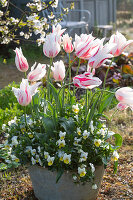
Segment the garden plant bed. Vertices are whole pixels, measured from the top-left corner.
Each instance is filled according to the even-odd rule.
[[[124,112],[116,115],[115,119],[112,122],[113,131],[117,131],[123,135],[123,146],[119,149],[120,156],[118,164],[118,169],[117,174],[113,175],[113,166],[111,162],[105,171],[102,183],[101,189],[98,196],[97,200],[130,200],[133,198],[133,194],[132,190],[133,186],[133,179],[132,174],[133,164],[132,160],[133,150],[132,143],[133,145],[133,128],[132,126],[133,116],[130,112],[128,113]],[[33,191],[31,182],[26,167],[19,167],[18,169],[7,171],[9,172],[4,172],[0,174],[0,189],[1,187],[0,195],[0,199],[3,200],[37,200],[35,196]],[[117,128],[118,125],[118,130]]]

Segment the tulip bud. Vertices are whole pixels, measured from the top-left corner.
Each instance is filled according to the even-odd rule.
[[[27,60],[23,55],[21,47],[20,48],[20,49],[17,48],[14,50],[16,54],[15,61],[16,67],[17,67],[19,71],[24,72],[26,72],[28,70],[29,66]]]
[[[57,81],[62,81],[65,77],[65,66],[62,60],[58,61],[52,64],[54,64],[54,67],[52,67],[53,75],[54,79]]]
[[[66,34],[62,37],[63,43],[63,49],[64,49],[66,53],[71,53],[72,52],[74,48],[72,44],[72,38],[68,36],[70,35]]]

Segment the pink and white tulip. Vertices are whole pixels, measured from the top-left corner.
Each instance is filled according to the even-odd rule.
[[[88,60],[91,56],[95,54],[99,46],[99,45],[100,40],[98,39],[94,40],[95,38],[91,35],[93,34],[86,35],[88,34],[81,34],[80,37],[77,35],[75,35],[75,43],[74,41],[75,52],[77,57],[82,59],[86,59]]]
[[[59,61],[58,61],[52,64],[55,66],[53,68],[52,66],[53,76],[56,81],[62,81],[65,77],[65,66],[62,60],[61,60]]]
[[[35,83],[37,84],[29,85],[28,80],[29,79],[22,79],[22,81],[20,85],[20,89],[12,87],[12,91],[13,91],[15,96],[16,96],[18,103],[23,106],[27,106],[31,101],[32,100],[32,96],[35,95],[35,94],[37,91],[38,86],[42,83],[41,82]]]
[[[96,53],[90,58],[88,62],[88,66],[92,68],[97,68],[99,67],[106,62],[106,60],[113,57],[112,53],[111,55],[110,52],[113,48],[114,50],[114,46],[115,48],[116,44],[108,44],[108,43],[103,46],[104,38],[103,40],[102,38],[101,43]]]
[[[17,48],[14,50],[16,54],[15,61],[16,66],[18,70],[22,72],[26,72],[28,70],[29,66],[27,60],[24,56],[22,52],[21,46],[20,49]]]
[[[116,99],[120,102],[119,103],[117,106],[118,109],[123,110],[129,107],[130,107],[133,112],[133,89],[129,87],[124,87],[119,89],[115,92]]]
[[[28,81],[34,82],[40,80],[45,76],[46,72],[46,65],[45,64],[41,64],[39,63],[36,68],[35,70],[36,62],[31,68],[31,72],[29,72],[28,76],[27,74]]]
[[[61,36],[54,34],[56,33],[52,33],[48,35],[47,34],[44,45],[43,46],[43,51],[45,55],[46,56],[50,58],[53,58],[57,56],[61,49],[60,47],[59,40],[60,40],[59,37]]]
[[[66,34],[64,36],[63,34],[62,41],[63,45],[63,49],[64,49],[66,53],[71,53],[74,49],[74,48],[72,44],[72,38],[68,36],[70,35]]]
[[[52,28],[52,33],[53,33],[60,36],[64,33],[66,29],[62,29],[62,26],[59,24],[55,25],[57,26],[53,25]]]
[[[91,89],[95,87],[97,87],[102,84],[102,82],[99,78],[95,77],[92,77],[94,76],[90,73],[86,72],[83,74],[78,75],[73,78],[73,82],[76,87],[86,89]]]
[[[124,50],[126,47],[132,43],[133,43],[133,40],[129,40],[127,41],[125,37],[121,33],[117,31],[116,34],[113,34],[110,39],[109,41],[109,45],[110,44],[114,43],[117,44],[115,48],[113,49],[111,53],[115,56],[115,57],[120,55]]]

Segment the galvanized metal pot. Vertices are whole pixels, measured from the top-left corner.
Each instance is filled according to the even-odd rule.
[[[96,199],[103,175],[104,171],[104,167],[102,166],[96,167],[95,176],[95,183],[96,183],[98,187],[96,190],[92,189],[92,184],[90,183],[88,183],[84,185],[78,185],[74,183],[72,178],[72,174],[68,172],[69,173],[64,173],[58,183],[56,183],[56,178],[57,174],[56,172],[52,172],[45,168],[37,166],[32,166],[29,168],[29,172],[31,179],[35,195],[39,200],[94,200]]]

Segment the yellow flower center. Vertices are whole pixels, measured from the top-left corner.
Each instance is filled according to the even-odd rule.
[[[16,157],[15,162],[19,162],[19,158],[17,158]]]
[[[76,132],[79,134],[77,135],[81,135],[81,132],[80,131]]]
[[[61,143],[59,146],[59,148],[61,148],[65,146],[64,143]]]
[[[48,155],[45,155],[44,158],[47,159],[48,157]]]
[[[51,161],[50,161],[48,162],[48,166],[50,166],[54,163]]]
[[[84,177],[86,173],[87,172],[81,172],[80,175],[80,177]]]
[[[63,161],[63,157],[60,157],[60,161]]]
[[[67,157],[64,161],[65,164],[69,164],[69,159]]]
[[[95,144],[95,146],[99,147],[100,145],[101,144],[97,141],[93,144]]]
[[[32,134],[31,134],[29,134],[29,138],[31,138],[32,140],[33,136]]]

